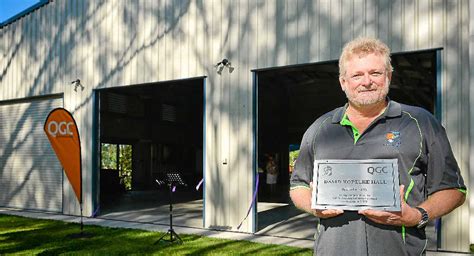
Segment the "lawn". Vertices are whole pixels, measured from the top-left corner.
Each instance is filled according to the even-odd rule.
[[[193,235],[180,234],[183,244],[161,242],[154,244],[163,233],[154,232],[131,229],[111,228],[96,226],[85,226],[84,231],[94,235],[90,238],[69,238],[69,235],[79,233],[80,229],[78,224],[58,221],[34,219],[0,214],[0,254],[45,255],[71,254],[78,255],[128,255],[132,254],[139,255],[147,254],[160,255],[312,255],[312,250],[308,249],[276,245],[272,245],[249,242],[210,238]]]

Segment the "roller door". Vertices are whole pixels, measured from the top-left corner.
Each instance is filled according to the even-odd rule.
[[[63,103],[62,98],[42,98],[28,101],[0,103],[0,206],[24,209],[30,209],[57,212],[62,212],[62,187],[63,175],[62,168],[53,151],[46,136],[43,131],[43,126],[49,112],[56,107],[62,107]]]

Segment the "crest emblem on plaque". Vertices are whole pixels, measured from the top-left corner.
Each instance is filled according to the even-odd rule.
[[[327,165],[327,167],[326,165],[323,169],[323,175],[326,176],[331,176],[332,174],[332,167]]]

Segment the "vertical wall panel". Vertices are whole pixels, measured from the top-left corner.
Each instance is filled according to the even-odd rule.
[[[462,58],[461,67],[462,78],[461,99],[462,103],[461,107],[462,111],[462,123],[461,134],[462,138],[461,159],[462,157],[461,166],[465,178],[465,182],[468,187],[470,180],[469,174],[470,172],[469,155],[469,143],[463,143],[470,140],[470,130],[473,128],[470,125],[470,115],[472,108],[470,108],[469,94],[472,84],[469,83],[469,75],[470,77],[472,67],[469,62],[469,26],[461,26],[460,49]],[[451,247],[453,248],[463,248],[464,245],[469,244],[469,230],[464,228],[456,228],[455,231],[458,235],[458,244]],[[468,200],[466,200],[467,202],[461,209],[456,212],[457,223],[455,227],[461,227],[465,224],[465,220],[469,219],[469,209],[470,211]],[[460,8],[461,15],[460,24],[469,24],[469,5],[465,2],[460,2]],[[448,244],[452,243],[448,240]]]
[[[261,51],[261,49],[253,49],[252,39],[256,34],[263,36],[257,28],[253,28],[253,29],[246,39],[248,51],[242,55],[245,57],[241,59],[248,63],[239,73],[240,96],[241,102],[239,117],[239,141],[237,141],[239,146],[239,157],[243,159],[240,172],[242,183],[243,185],[240,190],[241,204],[245,206],[240,211],[237,221],[239,222],[243,219],[252,200],[252,194],[254,187],[253,180],[253,176],[256,170],[252,168],[253,161],[256,156],[252,150],[253,142],[252,132],[253,126],[252,108],[253,82],[250,71],[248,72],[254,65],[251,64],[257,62],[257,53]],[[252,13],[248,17],[252,19],[252,23],[256,24],[261,16],[254,15],[251,11],[257,9],[256,3],[253,1],[247,0],[247,5],[239,11],[242,13]],[[257,231],[252,229],[256,223],[256,221],[252,213],[245,222],[241,230]],[[250,32],[241,28],[242,33]]]
[[[287,0],[277,0],[275,8],[275,33],[276,35],[275,42],[276,48],[275,46],[276,63],[275,61],[276,66],[281,66],[286,65],[287,61],[287,45],[288,23],[288,13]]]
[[[182,28],[182,32],[180,36],[181,37],[180,41],[182,42],[182,50],[180,51],[179,64],[176,68],[181,72],[179,77],[184,78],[189,77],[190,71],[190,64],[192,60],[188,59],[189,53],[189,38],[193,34],[189,33],[190,19],[190,2],[182,1],[179,3],[181,4],[180,8],[180,13],[187,14],[182,16],[183,17],[180,23]]]
[[[462,35],[461,17],[462,1],[447,1],[445,6],[446,20],[446,34],[445,32],[446,42],[445,49],[446,83],[444,84],[443,107],[446,115],[443,120],[450,140],[452,144],[453,150],[462,169],[465,170],[462,147],[464,141],[462,127],[463,116],[461,105],[467,103],[462,101],[462,88],[468,84],[463,84],[462,77],[462,73],[465,68],[462,64],[462,52],[461,33]],[[462,237],[462,224],[459,224],[463,209],[467,206],[462,207],[443,219],[443,234],[442,244],[444,249],[461,248],[459,241]],[[464,170],[462,174],[467,174]]]
[[[377,30],[378,14],[379,16],[378,9],[378,5],[379,1],[364,0],[364,7],[363,7],[365,14],[365,20],[364,24],[365,30],[365,35],[368,36],[376,37],[378,32]]]
[[[320,10],[319,21],[319,29],[320,27],[319,36],[319,54],[321,60],[330,60],[330,50],[331,45],[330,41],[331,31],[331,19],[330,0],[320,0],[318,9]]]
[[[224,213],[222,207],[225,206],[221,196],[225,193],[225,185],[223,180],[223,170],[221,165],[223,156],[221,152],[222,146],[219,137],[221,132],[218,124],[222,121],[219,113],[220,101],[220,97],[222,85],[219,78],[214,74],[210,75],[206,83],[206,138],[208,138],[206,142],[206,164],[205,168],[206,174],[206,184],[205,225],[208,227],[224,225]],[[218,6],[219,1],[213,0],[204,4],[203,9],[208,14],[203,17],[209,25],[206,40],[209,43],[208,54],[206,58],[207,63],[216,61],[219,57],[219,45],[214,38],[216,34],[219,35],[217,27],[220,27],[220,22],[216,22],[222,17],[219,14],[220,6]],[[211,68],[209,71],[212,72]]]
[[[147,18],[145,15],[145,9],[142,8],[147,6],[147,1],[140,1],[135,3],[134,2],[133,10],[133,14],[135,18],[135,24],[136,24],[135,28],[137,37],[136,42],[137,42],[136,49],[137,54],[134,58],[135,62],[134,66],[135,72],[134,77],[133,84],[140,84],[144,82],[144,79],[150,76],[144,76],[145,68],[143,67],[145,63],[144,60],[144,56],[149,53],[150,47],[146,39],[147,35],[146,34],[146,25],[143,19]]]
[[[366,31],[365,21],[366,11],[366,0],[354,0],[354,11],[353,30],[354,37],[357,37],[365,35]]]
[[[403,4],[403,10],[402,8],[403,14],[403,48],[409,50],[415,49],[415,45],[416,41],[415,36],[417,26],[416,5],[415,1],[404,1]]]
[[[45,68],[47,67],[46,53],[47,49],[45,48],[47,43],[43,40],[43,36],[44,30],[41,31],[32,27],[32,36],[36,42],[37,52],[36,50],[37,57],[36,61],[35,59],[37,72],[34,77],[34,86],[33,90],[25,88],[25,92],[29,95],[37,95],[41,93],[41,89],[44,85],[45,80],[44,75]],[[45,26],[44,8],[40,8],[42,9],[37,10],[37,15],[32,16],[35,20],[34,24],[38,24],[41,28]]]
[[[297,30],[296,34],[297,36],[295,41],[297,53],[295,54],[296,58],[296,63],[304,63],[309,62],[309,41],[310,33],[308,33],[309,28],[308,27],[308,6],[311,1],[305,0],[297,0],[297,8],[296,12],[297,18]]]
[[[169,80],[173,79],[173,73],[176,59],[172,57],[178,52],[173,49],[178,49],[178,42],[173,42],[173,40],[176,35],[175,29],[176,25],[173,20],[173,6],[176,1],[169,0],[165,0],[164,16],[165,20],[165,38],[164,36],[165,44],[165,58],[164,60],[165,80]]]
[[[165,15],[164,1],[154,1],[156,6],[156,12],[158,17],[156,27],[158,34],[159,40],[157,58],[158,62],[156,65],[157,79],[158,81],[162,80],[166,80],[164,78],[165,69],[166,65],[168,65],[166,62],[166,57],[165,55],[166,51],[164,42],[165,40],[165,30],[164,13]]]
[[[22,71],[23,55],[24,57],[28,48],[24,42],[29,42],[30,38],[27,30],[24,29],[27,22],[24,20],[15,24],[14,32],[13,36],[15,40],[14,39],[14,43],[18,48],[17,53],[17,57],[13,63],[12,61],[11,67],[11,71],[12,71],[10,79],[10,83],[18,83],[18,86],[15,88],[11,87],[9,90],[9,98],[16,98],[20,95],[25,95],[27,85],[26,87],[22,84],[20,75]],[[34,66],[30,67],[34,69]]]
[[[265,42],[266,47],[264,49],[267,61],[267,67],[272,66],[276,66],[277,51],[277,42],[276,38],[277,34],[277,28],[278,20],[275,15],[276,11],[277,1],[266,1],[265,4],[266,13],[262,16],[264,20],[265,24],[265,28],[266,34],[263,30],[262,33],[265,37],[266,43]],[[242,54],[243,50],[238,51]],[[245,29],[241,26],[241,30]]]
[[[286,36],[285,34],[286,39],[287,57],[287,61],[284,65],[291,65],[297,63],[298,51],[298,38],[299,14],[298,10],[300,2],[296,0],[291,1],[287,0],[286,3],[286,13],[287,17],[286,21],[287,25]]]
[[[227,75],[226,70],[223,70],[223,75],[220,75],[218,79],[222,88],[220,91],[219,98],[220,122],[219,129],[222,158],[220,162],[221,167],[220,172],[221,177],[220,181],[224,184],[223,189],[223,193],[220,199],[222,202],[222,211],[219,213],[222,214],[222,226],[232,226],[234,216],[231,212],[231,205],[226,202],[226,199],[231,199],[232,197],[231,192],[234,185],[229,181],[235,177],[231,167],[233,164],[231,157],[230,143],[232,142],[231,136],[230,111],[231,107],[230,96],[231,87],[230,76]],[[229,24],[227,5],[220,1],[216,3],[216,9],[217,11],[215,16],[219,22],[216,28],[216,43],[218,44],[217,48],[219,51],[216,56],[221,61],[228,52],[229,46],[228,34]]]
[[[341,25],[343,29],[341,31],[342,44],[344,44],[351,40],[354,36],[354,32],[353,28],[354,22],[354,1],[352,0],[350,1],[345,1],[341,6]],[[340,51],[343,49],[339,49]]]
[[[416,37],[417,41],[416,48],[427,48],[431,46],[430,42],[431,38],[430,33],[431,21],[430,17],[432,17],[430,6],[430,1],[420,1],[416,3],[417,9],[416,15],[418,23],[416,30]]]
[[[271,28],[266,16],[268,11],[268,7],[263,0],[257,0],[255,4],[256,4],[255,12],[256,22],[256,26],[255,31],[257,31],[256,35],[257,39],[257,43],[256,47],[258,52],[258,58],[257,62],[259,67],[268,67],[268,46],[267,48],[268,40],[268,35]],[[242,29],[239,25],[236,29],[240,32]],[[237,22],[240,14],[236,14],[236,20]],[[236,48],[236,53],[240,49]]]
[[[384,42],[388,44],[390,44],[390,37],[391,30],[390,23],[392,19],[390,15],[390,0],[382,0],[377,2],[378,4],[378,11],[376,15],[378,16],[378,21],[376,25],[377,27],[377,37]]]
[[[403,21],[402,2],[404,0],[395,0],[391,1],[391,27],[390,42],[389,47],[390,45],[392,52],[397,52],[401,51],[402,47],[402,42],[403,38],[402,33]]]
[[[237,73],[228,73],[228,70],[224,69],[221,76],[227,80],[227,84],[226,93],[224,101],[228,106],[228,112],[226,115],[229,123],[228,132],[223,135],[228,136],[229,140],[228,149],[228,164],[229,168],[226,183],[229,184],[228,197],[226,197],[236,203],[232,204],[227,203],[228,213],[234,213],[229,220],[229,224],[234,227],[238,225],[238,218],[241,213],[244,204],[239,196],[242,182],[246,175],[242,175],[242,169],[239,168],[240,164],[239,157],[239,147],[232,147],[229,145],[238,145],[239,137],[239,109],[240,93],[242,86],[237,82],[239,81]],[[238,1],[232,0],[224,7],[223,16],[227,17],[227,21],[223,29],[223,37],[222,39],[225,43],[225,48],[223,51],[228,59],[236,65],[237,55],[235,54],[239,44],[238,33],[239,33],[238,26],[231,26],[238,22],[238,15],[240,10]],[[259,45],[259,38],[256,38],[256,45]]]
[[[15,76],[19,73],[16,68],[16,62],[18,62],[20,57],[14,56],[10,63],[9,69],[7,75],[7,84],[9,85],[6,91],[6,95],[5,98],[11,98],[15,97],[13,95],[14,88],[15,87],[11,86],[14,82],[16,86],[17,85],[17,81]],[[10,35],[12,39],[12,45],[15,45],[15,47],[20,47],[17,40],[18,36],[22,36],[22,34],[20,33],[15,33],[17,27],[19,23],[15,23],[11,25],[11,31]],[[16,50],[19,51],[21,50]]]
[[[65,40],[66,32],[65,34],[66,25],[67,25],[65,21],[67,16],[66,1],[57,1],[55,8],[59,9],[58,10],[58,21],[57,21],[59,26],[58,37],[59,35],[58,51],[59,57],[58,55],[59,62],[58,66],[61,67],[61,71],[58,76],[58,82],[57,86],[61,89],[61,92],[63,90],[64,86],[63,87],[65,73],[64,71],[65,67],[65,63],[67,48],[65,44]]]
[[[469,15],[469,35],[468,39],[469,61],[469,82],[468,80],[469,88],[469,102],[468,106],[470,110],[474,109],[474,89],[472,89],[472,85],[474,85],[474,75],[472,69],[474,66],[474,5],[468,3]],[[467,181],[466,185],[471,189],[474,188],[474,124],[474,111],[469,111],[469,141],[470,142],[469,149],[469,164],[467,174]],[[466,204],[468,205],[469,209],[468,213],[469,225],[464,225],[469,227],[468,232],[469,244],[474,244],[474,214],[471,209],[474,209],[474,196],[467,197]]]

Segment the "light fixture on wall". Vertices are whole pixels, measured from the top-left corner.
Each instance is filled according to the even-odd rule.
[[[74,84],[74,92],[75,90],[77,93],[77,88],[80,87],[82,92],[84,90],[84,86],[81,83],[80,79],[75,79],[77,80],[72,81],[71,84]]]
[[[217,70],[217,74],[221,75],[224,68],[227,67],[229,71],[229,73],[232,73],[234,69],[235,68],[231,66],[231,62],[227,59],[224,58],[223,60],[219,62],[214,66]]]

